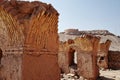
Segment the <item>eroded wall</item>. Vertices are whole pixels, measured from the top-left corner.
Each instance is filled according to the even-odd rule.
[[[97,55],[99,44],[100,39],[101,38],[88,35],[83,36],[85,37],[79,37],[73,40],[70,40],[69,38],[69,40],[65,42],[61,42],[59,46],[60,46],[59,49],[59,55],[58,53],[59,63],[60,67],[63,72],[68,73],[70,72],[69,67],[70,64],[72,60],[71,60],[73,56],[70,54],[73,53],[74,49],[77,53],[77,71],[79,75],[85,77],[83,78],[91,79],[95,79],[93,80],[97,79],[97,78],[99,75],[99,71],[97,65]],[[60,61],[61,60],[63,61]]]
[[[85,36],[80,38],[76,38],[76,44],[77,42],[79,46],[80,44],[80,49],[78,55],[78,66],[79,70],[78,68],[79,75],[83,76],[85,78],[89,79],[96,80],[99,75],[99,72],[97,64],[97,53],[100,39],[101,38],[89,35],[85,35]]]
[[[3,25],[0,25],[0,48],[1,48],[3,52],[2,65],[3,67],[1,71],[2,77],[3,78],[7,80],[59,80],[60,78],[60,71],[58,65],[58,39],[58,17],[59,15],[57,11],[53,8],[51,4],[48,4],[36,1],[32,2],[24,1],[20,1],[12,0],[10,1],[5,1],[1,2],[0,7],[0,23]],[[10,74],[14,73],[13,74],[13,75]]]
[[[119,71],[120,67],[120,52],[118,51],[109,51],[108,54],[108,65],[109,69],[116,69],[117,70],[118,69]]]
[[[22,55],[18,54],[7,54],[2,57],[1,66],[1,80],[21,80],[22,74],[21,76],[22,71],[21,73],[22,70],[21,68],[22,60]]]
[[[97,56],[97,64],[99,67],[100,68],[107,69],[108,67],[108,55],[109,57],[108,53],[111,42],[112,41],[108,40],[104,43],[101,43],[100,42],[98,51]]]

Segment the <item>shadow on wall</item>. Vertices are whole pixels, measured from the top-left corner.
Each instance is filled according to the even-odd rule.
[[[1,62],[2,56],[3,56],[1,48],[0,49],[0,80],[2,80],[1,75],[1,66],[2,68]]]
[[[113,79],[107,78],[103,76],[102,76],[98,79],[96,80],[115,80]]]
[[[120,70],[120,51],[109,51],[108,54],[108,65],[109,69],[118,70]]]
[[[77,63],[76,60],[77,62],[76,57],[77,59],[76,55],[76,51],[74,49],[70,48],[68,52],[68,59],[69,63],[68,61],[69,65],[69,66],[77,64]]]

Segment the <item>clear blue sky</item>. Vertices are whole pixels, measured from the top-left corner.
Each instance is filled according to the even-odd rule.
[[[58,11],[60,13],[58,26],[59,32],[64,31],[66,29],[71,28],[75,28],[81,30],[89,30],[102,29],[106,29],[115,34],[120,35],[120,0],[41,0],[42,2],[51,3]]]

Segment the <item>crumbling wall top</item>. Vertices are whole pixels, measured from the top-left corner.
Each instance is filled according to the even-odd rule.
[[[78,48],[83,51],[89,52],[89,51],[94,51],[94,49],[97,49],[97,47],[94,46],[98,46],[98,44],[100,40],[100,37],[94,36],[93,35],[85,35],[81,37],[77,37],[76,38],[72,40],[72,39],[69,39],[68,41],[65,41],[65,42],[60,42],[60,45],[59,46],[60,46],[59,49],[61,51],[61,50],[67,49],[67,47],[69,47],[72,46],[73,47],[73,46]],[[63,49],[63,47],[65,48]],[[95,51],[96,51],[96,50]]]
[[[55,10],[51,4],[48,4],[37,1],[29,2],[30,1],[10,0],[4,0],[0,2],[0,35],[3,35],[2,41],[0,37],[0,43],[2,43],[4,37],[6,42],[6,44],[2,45],[2,47],[4,46],[5,48],[3,49],[10,47],[10,48],[13,47],[13,49],[17,47],[18,48],[24,48],[22,47],[29,49],[29,50],[34,49],[34,51],[38,51],[37,52],[45,50],[54,51],[52,50],[57,51],[58,48],[53,46],[57,46],[58,42],[58,33],[57,35],[58,27],[58,18],[59,14],[58,14],[57,10]],[[52,45],[55,43],[57,45]],[[53,41],[53,43],[50,42]],[[51,37],[52,36],[54,37]]]
[[[44,14],[50,16],[52,14],[54,14],[59,15],[57,11],[55,10],[51,4],[48,4],[37,1],[32,2],[26,1],[21,1],[13,0],[7,1],[9,0],[4,0],[0,2],[0,10],[4,10],[21,23],[24,23],[24,20],[28,20],[34,17],[35,16],[37,16],[39,14],[43,15]]]

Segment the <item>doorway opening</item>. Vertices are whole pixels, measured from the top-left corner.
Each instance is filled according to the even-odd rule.
[[[75,69],[76,71],[77,67],[77,52],[74,50],[76,49],[70,48],[68,54],[68,61],[69,67]]]

